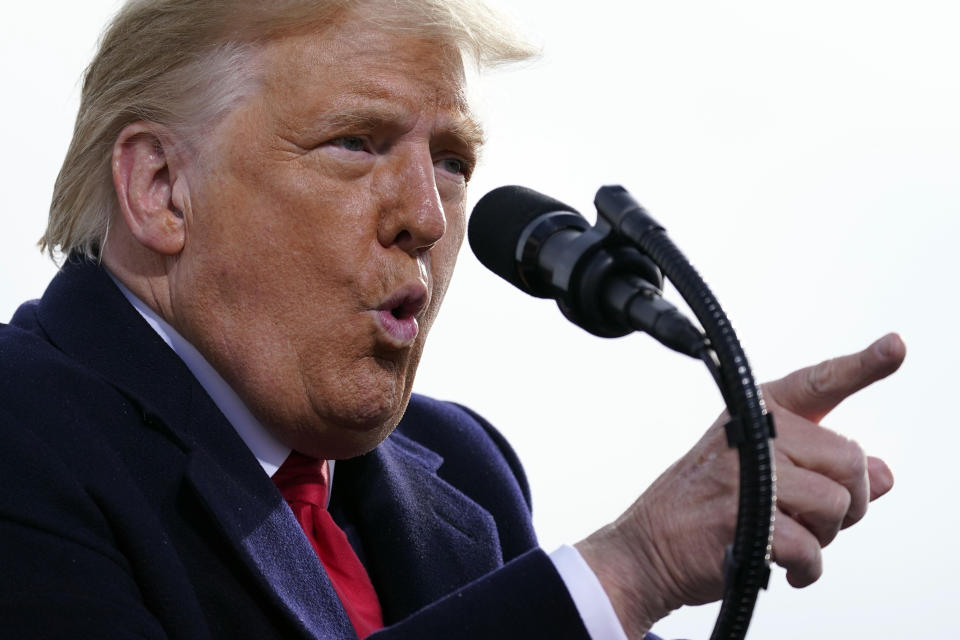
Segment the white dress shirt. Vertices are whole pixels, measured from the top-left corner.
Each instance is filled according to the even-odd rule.
[[[257,459],[267,475],[272,477],[292,451],[268,431],[249,410],[241,399],[219,374],[191,344],[111,274],[115,282],[127,299],[153,329],[183,361]],[[564,544],[549,555],[573,600],[592,640],[628,640],[607,596],[596,576],[574,547]],[[332,491],[335,460],[329,462],[330,480],[328,499]]]

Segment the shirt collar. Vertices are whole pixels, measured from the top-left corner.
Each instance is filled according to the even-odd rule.
[[[172,327],[129,290],[111,274],[112,278],[126,298],[153,329],[183,361],[256,458],[268,476],[272,477],[291,452],[289,448],[271,434],[249,410],[237,394],[196,349]],[[331,482],[333,468],[331,460]]]

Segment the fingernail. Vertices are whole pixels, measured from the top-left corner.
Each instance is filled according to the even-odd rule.
[[[884,357],[888,356],[890,351],[890,347],[889,343],[890,337],[889,335],[883,337],[876,342],[876,351],[879,355]]]
[[[877,350],[878,354],[884,357],[889,357],[893,355],[895,339],[894,334],[888,334],[879,340],[877,344]]]

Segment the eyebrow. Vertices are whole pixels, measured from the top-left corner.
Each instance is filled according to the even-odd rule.
[[[395,125],[399,127],[404,118],[400,110],[372,106],[338,108],[320,118],[320,125],[325,128],[344,129],[372,129],[386,125]],[[457,118],[446,122],[433,132],[433,135],[441,139],[452,138],[468,152],[477,157],[486,140],[482,125],[468,113],[461,109]]]
[[[486,140],[485,134],[481,124],[469,114],[464,114],[461,119],[446,127],[448,132],[466,146],[470,153],[474,156],[478,156]]]

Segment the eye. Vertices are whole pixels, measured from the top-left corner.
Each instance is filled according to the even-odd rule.
[[[448,173],[464,176],[465,179],[468,179],[471,173],[469,164],[463,159],[456,157],[446,157],[437,161],[438,166]]]
[[[364,151],[366,148],[366,144],[363,138],[356,136],[343,136],[332,140],[331,140],[330,144],[337,146],[349,151]]]
[[[452,173],[463,173],[463,162],[456,158],[449,158],[442,161],[444,168]]]

